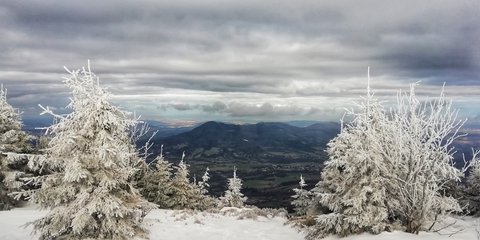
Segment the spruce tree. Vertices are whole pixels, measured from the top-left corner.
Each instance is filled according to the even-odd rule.
[[[0,152],[7,153],[7,152],[18,153],[27,153],[33,150],[29,141],[33,138],[31,136],[25,133],[22,129],[21,114],[18,109],[13,108],[7,101],[7,90],[3,88],[3,84],[0,88]]]
[[[236,172],[238,170],[234,167],[233,177],[228,179],[228,187],[224,194],[224,196],[220,198],[221,202],[222,202],[223,206],[230,207],[235,207],[239,208],[243,207],[245,202],[247,199],[241,191],[242,185],[242,181],[239,177],[238,179]]]
[[[195,190],[197,193],[196,195],[198,199],[197,202],[198,203],[196,208],[200,210],[206,210],[217,206],[218,204],[217,200],[209,195],[209,193],[208,189],[210,186],[208,182],[210,178],[209,172],[209,168],[207,167],[202,177],[202,180],[197,183]]]
[[[208,194],[208,189],[210,186],[208,182],[210,178],[209,173],[209,169],[207,166],[205,173],[204,171],[204,175],[202,177],[202,181],[198,182],[198,185],[200,189],[200,193],[205,195]]]
[[[480,154],[480,151],[473,151],[473,157],[471,161],[474,166],[470,169],[470,173],[466,180],[466,185],[460,188],[462,196],[462,203],[466,204],[468,213],[476,216],[480,216],[480,158],[476,157]]]
[[[14,206],[15,202],[8,194],[9,193],[7,188],[4,183],[5,176],[3,172],[4,172],[3,168],[4,168],[0,163],[0,210],[8,210],[12,208]]]
[[[368,86],[365,101],[359,104],[360,112],[349,111],[353,119],[348,125],[343,125],[340,134],[329,142],[327,150],[329,157],[321,174],[321,180],[312,191],[318,204],[328,209],[329,213],[321,214],[317,217],[317,223],[306,238],[313,239],[331,234],[343,236],[355,233],[367,232],[378,233],[384,230],[388,225],[389,210],[387,193],[388,189],[387,177],[389,173],[388,162],[384,161],[380,152],[372,146],[377,146],[383,142],[382,133],[386,127],[386,116],[380,102],[375,99]]]
[[[307,185],[302,175],[300,175],[299,188],[297,188],[293,189],[293,190],[295,194],[291,197],[294,199],[292,202],[296,214],[301,216],[307,214],[309,207],[310,209],[312,198],[312,194],[307,190],[303,188],[307,186]]]
[[[178,165],[175,168],[175,174],[172,181],[172,196],[167,203],[175,209],[195,209],[197,204],[197,200],[199,192],[196,189],[196,185],[190,182],[189,178],[189,174],[188,165],[184,162],[185,154],[186,153],[182,153],[182,158]]]
[[[184,162],[185,154],[183,154],[180,163],[174,167],[175,171],[174,176],[171,177],[172,168],[170,163],[165,160],[162,154],[153,161],[147,165],[145,172],[137,182],[137,184],[143,196],[148,200],[156,204],[159,208],[166,209],[184,209],[205,210],[216,206],[216,201],[208,195],[208,169],[202,177],[202,181],[196,182],[195,179],[192,183],[189,178],[189,172],[188,165]]]
[[[11,208],[19,202],[8,195],[13,192],[20,191],[23,185],[21,178],[29,176],[26,172],[28,171],[27,162],[28,164],[28,159],[24,157],[13,156],[18,154],[31,152],[32,148],[30,142],[32,138],[22,130],[21,113],[7,102],[7,90],[0,86],[0,210],[6,210]]]
[[[173,208],[172,202],[170,199],[173,193],[172,186],[171,171],[172,173],[172,164],[165,160],[162,153],[154,159],[147,167],[147,169],[143,176],[138,183],[140,190],[141,194],[150,202],[157,204],[158,208],[165,209],[169,209]],[[162,148],[163,151],[163,145]]]
[[[54,239],[120,239],[147,238],[147,232],[141,225],[144,217],[153,206],[143,199],[128,180],[136,170],[131,166],[138,161],[138,155],[127,131],[137,122],[129,113],[123,111],[109,102],[109,93],[99,85],[99,81],[88,65],[86,69],[71,71],[67,70],[71,75],[64,78],[64,83],[72,90],[72,98],[68,107],[73,110],[70,114],[63,116],[56,115],[48,108],[43,108],[45,113],[54,115],[59,122],[47,129],[53,136],[46,151],[46,161],[52,171],[44,180],[41,188],[32,197],[33,201],[50,210],[46,216],[34,222],[34,229],[39,235],[41,240]]]

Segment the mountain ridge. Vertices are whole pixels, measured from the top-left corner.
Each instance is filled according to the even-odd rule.
[[[322,154],[328,141],[336,135],[339,131],[339,124],[322,124],[318,123],[307,127],[296,127],[285,123],[275,122],[262,122],[254,124],[246,124],[242,125],[213,121],[209,121],[204,123],[189,131],[184,132],[174,136],[170,136],[163,139],[157,139],[165,146],[167,157],[173,157],[178,156],[184,152],[193,159],[199,159],[219,157],[238,159],[244,158],[249,159],[256,158],[257,161],[276,162],[280,158],[285,160],[291,158],[298,160],[311,160],[317,154]],[[281,157],[281,153],[285,153],[286,157]]]

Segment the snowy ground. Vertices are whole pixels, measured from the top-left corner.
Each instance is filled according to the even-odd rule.
[[[206,213],[199,213],[192,215],[176,211],[166,210],[154,210],[145,218],[145,223],[150,230],[150,240],[222,240],[226,239],[231,240],[302,240],[303,236],[294,229],[289,226],[284,225],[286,219],[278,217],[271,219],[260,217],[256,220],[249,219],[241,220],[237,220],[237,217]],[[39,218],[47,212],[35,210],[31,208],[24,208],[14,209],[10,211],[0,211],[0,240],[23,240],[38,239],[34,236],[30,235],[32,228],[21,226],[26,223]]]
[[[153,210],[146,218],[145,222],[151,231],[150,238],[154,240],[239,240],[303,240],[303,235],[289,226],[284,224],[286,220],[278,217],[271,219],[260,217],[255,220],[250,219],[238,220],[237,217],[214,214],[200,213],[193,215],[166,210]],[[378,235],[363,234],[342,238],[344,240],[380,240],[384,239],[401,240],[418,240],[423,239],[432,240],[451,239],[449,240],[477,239],[477,234],[476,221],[471,218],[456,219],[450,218],[445,224],[453,223],[452,225],[438,232],[430,233],[421,233],[418,235],[414,235],[401,232],[385,233]],[[35,236],[30,235],[31,227],[23,227],[24,224],[40,217],[46,213],[30,208],[22,208],[9,211],[0,211],[0,240],[19,240],[36,239]],[[340,239],[337,237],[329,237],[325,240]]]
[[[283,224],[287,221],[283,218],[277,218],[269,219],[260,217],[256,220],[249,219],[237,220],[237,217],[220,215],[216,214],[200,213],[193,216],[186,214],[176,214],[172,211],[160,210],[154,210],[147,217],[146,223],[150,225],[151,232],[150,236],[152,240],[160,239],[177,240],[234,240],[302,240],[303,236],[294,229]]]
[[[393,240],[441,240],[446,239],[453,240],[480,240],[480,237],[478,237],[477,233],[478,220],[474,219],[470,217],[457,217],[453,218],[449,217],[445,221],[432,229],[437,230],[433,232],[422,232],[418,235],[411,234],[399,231],[391,232],[384,232],[378,235],[364,234],[350,236],[346,238],[330,237],[325,238],[325,240],[341,239],[344,240],[382,240],[386,239]],[[480,227],[478,229],[480,232]]]

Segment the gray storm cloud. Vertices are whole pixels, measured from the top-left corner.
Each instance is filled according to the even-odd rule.
[[[92,1],[70,2],[55,0],[28,2],[8,0],[0,2],[0,54],[0,80],[9,90],[12,104],[25,110],[33,108],[39,103],[59,106],[67,102],[67,90],[61,84],[62,67],[76,68],[85,65],[87,59],[91,59],[94,71],[101,77],[102,83],[118,96],[118,103],[128,108],[157,109],[159,116],[169,109],[175,109],[181,112],[194,111],[199,114],[217,113],[227,117],[266,118],[281,115],[286,118],[296,116],[325,117],[324,110],[334,118],[339,114],[331,108],[340,109],[364,92],[366,66],[372,66],[373,85],[380,95],[390,95],[400,88],[406,88],[410,82],[422,81],[425,94],[436,94],[445,81],[451,87],[450,94],[461,99],[477,99],[480,83],[480,23],[480,2],[471,0],[433,2],[429,1],[383,1],[379,0],[357,1],[174,1]],[[188,115],[203,118],[207,116]]]

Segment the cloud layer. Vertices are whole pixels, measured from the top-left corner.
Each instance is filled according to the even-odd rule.
[[[390,95],[399,88],[407,88],[410,82],[421,81],[423,94],[437,94],[443,82],[447,83],[447,92],[460,101],[459,107],[477,104],[480,85],[480,23],[480,2],[471,0],[443,1],[439,4],[429,1],[331,1],[218,1],[89,1],[70,2],[46,0],[28,2],[9,0],[0,3],[0,53],[0,79],[9,89],[11,103],[23,109],[26,114],[35,114],[37,103],[59,107],[67,102],[67,89],[61,85],[62,66],[76,68],[85,65],[87,59],[91,59],[94,71],[101,77],[102,81],[116,96],[115,101],[129,110],[135,110],[150,118],[160,119],[253,121],[287,119],[312,119],[327,120],[338,119],[345,108],[364,91],[367,65],[372,67],[372,85],[379,95]],[[464,115],[478,115],[471,107]]]

